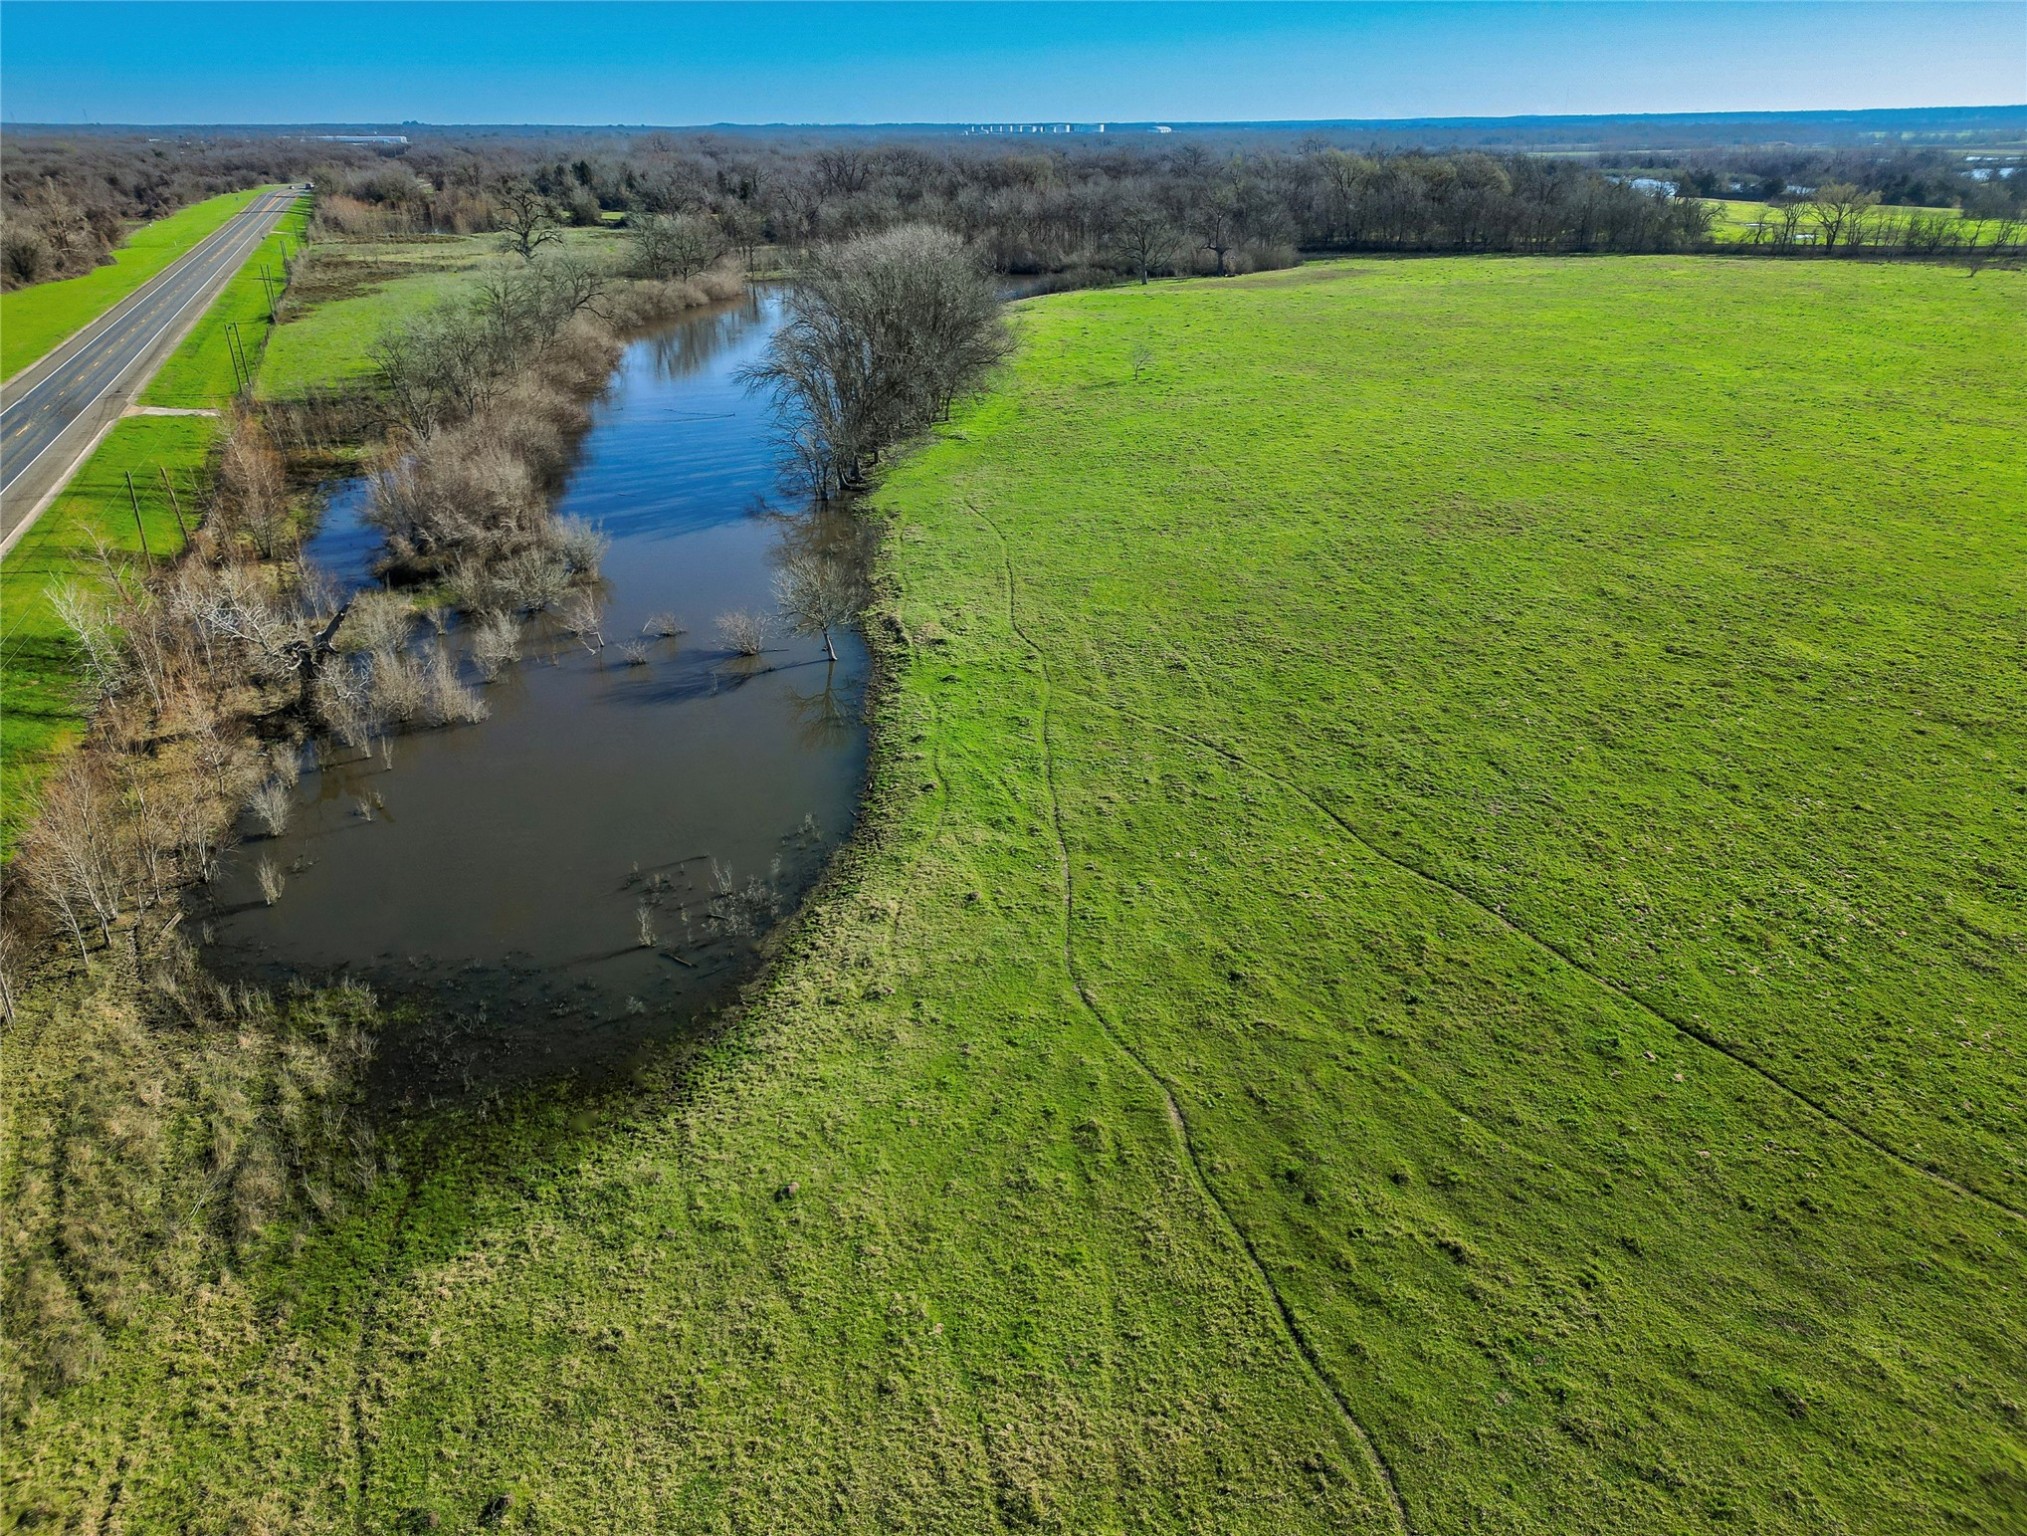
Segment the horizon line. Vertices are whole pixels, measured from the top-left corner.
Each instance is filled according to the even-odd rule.
[[[747,130],[876,129],[954,130],[994,125],[1086,128],[1280,129],[1583,122],[1644,122],[1856,117],[1961,112],[2027,113],[2027,101],[1986,103],[1958,102],[1892,107],[1733,109],[1655,113],[1582,113],[1462,114],[1375,118],[1206,119],[1049,116],[938,120],[870,119],[811,121],[723,119],[704,123],[521,121],[441,121],[425,119],[343,119],[238,121],[40,120],[0,120],[0,128],[23,129],[125,128],[132,129],[299,129],[320,128],[523,129],[697,133],[725,129]]]

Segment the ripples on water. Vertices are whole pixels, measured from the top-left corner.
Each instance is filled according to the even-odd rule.
[[[303,776],[287,833],[246,842],[201,909],[216,969],[272,981],[352,975],[395,995],[424,994],[428,1024],[382,1043],[381,1089],[410,1102],[560,1070],[599,1071],[690,1030],[752,970],[757,935],[801,898],[853,821],[867,758],[861,707],[868,661],[857,636],[839,636],[839,664],[827,666],[818,641],[779,637],[759,659],[732,658],[717,641],[715,617],[731,608],[773,608],[771,554],[784,536],[811,536],[810,514],[781,511],[766,409],[733,376],[765,346],[779,307],[758,296],[696,316],[628,347],[556,510],[600,524],[613,543],[605,564],[607,649],[597,657],[542,618],[524,625],[521,662],[484,690],[493,712],[484,724],[392,737],[391,755],[331,747]],[[377,537],[360,523],[364,485],[340,486],[308,553],[339,582],[367,582]],[[688,632],[653,644],[648,666],[626,666],[617,647],[661,611],[674,611]],[[288,872],[279,902],[261,904],[253,868],[264,857]],[[643,904],[656,946],[639,943]]]

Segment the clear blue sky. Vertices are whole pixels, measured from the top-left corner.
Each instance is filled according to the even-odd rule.
[[[0,108],[10,120],[241,123],[360,121],[627,123],[1267,119],[1843,108],[2014,103],[2027,98],[2027,0],[1986,3],[1304,4],[828,4],[380,3],[142,4],[0,2]]]

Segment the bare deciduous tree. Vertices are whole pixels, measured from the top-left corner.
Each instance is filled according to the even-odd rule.
[[[1879,193],[1862,191],[1849,182],[1835,182],[1819,187],[1807,210],[1818,234],[1820,247],[1826,251],[1836,250],[1841,240],[1848,245],[1858,244],[1868,212],[1880,202]]]
[[[1201,190],[1191,203],[1189,214],[1190,229],[1200,248],[1214,255],[1217,276],[1229,275],[1227,257],[1232,248],[1239,243],[1238,229],[1241,211],[1237,191],[1229,182],[1220,181]]]
[[[1174,255],[1180,235],[1167,211],[1151,198],[1142,197],[1130,202],[1117,213],[1113,228],[1113,250],[1125,270],[1137,276],[1141,284],[1146,284],[1151,273],[1166,268]]]
[[[657,280],[686,280],[715,262],[724,249],[724,237],[717,224],[708,217],[687,213],[670,215],[653,213],[641,215],[628,223],[633,249],[633,268],[640,276]]]
[[[255,416],[245,413],[235,418],[220,455],[216,494],[212,515],[224,536],[245,536],[262,559],[272,559],[293,543],[294,523],[289,511],[285,467],[271,436]]]
[[[111,926],[122,914],[131,877],[125,842],[120,836],[115,795],[92,754],[72,752],[46,783],[37,816],[23,837],[17,857],[21,873],[31,888],[62,921],[83,957],[86,953],[85,930],[87,923],[98,928],[102,943],[111,944]]]
[[[100,699],[109,699],[119,692],[127,677],[126,659],[102,597],[75,582],[67,582],[50,590],[49,602],[57,617],[75,636],[85,668]]]
[[[820,636],[827,659],[835,664],[837,657],[831,631],[854,621],[864,601],[864,588],[858,571],[848,557],[816,549],[791,549],[782,557],[775,579],[776,598],[794,633]]]
[[[811,490],[822,498],[857,487],[882,452],[947,411],[955,396],[1004,355],[1011,342],[992,285],[957,236],[926,225],[906,225],[818,250],[785,300],[788,314],[764,362],[744,372],[747,385],[772,395],[780,415],[782,439]]]
[[[720,215],[720,225],[728,242],[740,252],[744,268],[750,272],[753,266],[754,253],[765,235],[765,219],[747,203],[735,202],[726,207]]]
[[[562,240],[562,235],[553,201],[531,182],[521,177],[501,182],[492,192],[497,218],[502,230],[501,248],[518,255],[526,262],[532,263],[537,252],[544,246]]]

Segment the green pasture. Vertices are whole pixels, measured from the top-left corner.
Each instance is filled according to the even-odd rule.
[[[495,234],[378,241],[328,242],[317,245],[303,288],[272,337],[258,388],[264,398],[286,399],[369,377],[374,371],[370,348],[382,333],[456,295],[484,273],[519,264],[518,258],[502,253]],[[613,252],[619,237],[606,230],[565,230],[565,246],[591,255]]]
[[[249,204],[260,192],[253,190],[227,194],[198,203],[136,229],[114,253],[112,262],[77,277],[40,284],[0,294],[0,377],[11,377],[128,295]]]
[[[2022,1019],[2027,1017],[2027,544],[2021,275],[1897,265],[1612,259],[1336,263],[1259,277],[1063,295],[1020,305],[1018,358],[883,486],[877,746],[865,824],[742,1015],[704,1057],[581,1100],[566,1095],[412,1131],[372,1201],[310,1239],[277,1242],[189,1298],[141,1307],[91,1379],[30,1409],[0,1452],[13,1499],[52,1525],[100,1518],[109,1486],[133,1529],[730,1531],[2014,1533],[2027,1515]]]
[[[1778,218],[1778,210],[1771,204],[1749,200],[1723,199],[1703,199],[1704,204],[1714,212],[1710,237],[1719,244],[1743,243],[1751,239],[1754,225]],[[1951,207],[1920,207],[1900,205],[1883,205],[1869,211],[1866,224],[1870,238],[1876,242],[1881,230],[1900,231],[1911,218],[1938,216],[1953,220],[1962,218],[1961,210]],[[1973,243],[1989,245],[1997,241],[1999,231],[1996,223],[1989,223],[1978,229]],[[1814,233],[1816,226],[1805,210],[1799,230],[1804,233]]]

